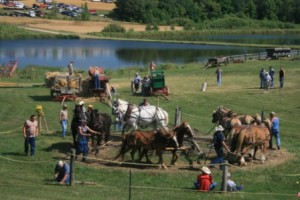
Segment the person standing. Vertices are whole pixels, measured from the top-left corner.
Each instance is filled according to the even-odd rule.
[[[73,75],[74,73],[74,65],[73,67],[74,62],[72,61],[71,60],[67,66],[69,73],[69,75]]]
[[[95,89],[100,89],[100,80],[99,79],[100,73],[98,69],[98,66],[97,68],[96,66],[93,74],[95,86]]]
[[[260,71],[259,75],[260,79],[260,89],[261,89],[265,88],[265,84],[264,86],[265,80],[264,82],[265,78],[265,74],[266,72],[264,68],[264,66]]]
[[[152,61],[150,64],[149,69],[150,67],[150,71],[155,71],[156,67],[155,63]]]
[[[270,119],[272,123],[271,130],[271,135],[269,143],[269,148],[272,149],[273,149],[273,145],[272,143],[273,135],[276,139],[276,143],[278,151],[279,150],[281,145],[281,141],[279,131],[279,119],[275,114],[275,112],[271,112],[270,115]]]
[[[61,125],[62,131],[62,137],[65,138],[67,130],[68,119],[68,115],[67,106],[65,103],[60,111],[59,116],[59,120]]]
[[[198,181],[194,182],[194,186],[195,186],[197,190],[201,191],[206,192],[210,190],[213,190],[217,185],[217,183],[215,182],[213,182],[213,177],[212,179],[211,171],[208,167],[204,166],[201,169],[202,172],[199,176],[198,174],[197,180]]]
[[[134,78],[133,81],[135,93],[137,93],[139,89],[140,85],[140,83],[142,80],[138,73],[136,73]]]
[[[270,87],[270,88],[274,88],[274,79],[275,71],[273,67],[271,65],[269,68],[269,74],[271,78]]]
[[[216,72],[215,72],[217,76],[217,82],[218,86],[221,86],[222,82],[222,69],[218,68],[217,68]]]
[[[219,164],[224,163],[224,153],[223,146],[229,153],[230,151],[230,150],[226,144],[225,141],[225,137],[223,133],[224,129],[220,124],[219,126],[215,128],[215,132],[213,136],[213,144],[215,151],[217,155],[217,157],[216,158],[212,160],[212,164]],[[220,169],[224,169],[223,168],[220,164]]]
[[[271,81],[271,77],[268,72],[265,72],[265,77],[264,81],[266,81],[264,83],[265,89],[264,93],[268,93],[270,88]]]
[[[282,66],[280,67],[279,76],[280,88],[283,88],[284,85],[285,71]]]
[[[151,81],[148,75],[146,75],[142,81],[142,96],[147,96],[151,93],[150,92]]]
[[[25,150],[25,154],[28,155],[29,146],[30,144],[30,156],[34,156],[35,152],[35,137],[38,136],[39,132],[38,131],[38,123],[36,119],[35,115],[31,115],[29,120],[26,120],[23,127],[24,144]]]
[[[58,161],[58,162],[55,167],[54,173],[54,177],[55,181],[56,181],[61,184],[69,184],[70,182],[70,168],[69,164],[64,161]]]
[[[91,136],[90,132],[91,133],[97,134],[101,134],[91,129],[87,126],[87,124],[86,120],[82,120],[81,123],[81,124],[78,128],[78,137],[77,141],[78,145],[77,146],[76,157],[80,154],[82,153],[83,155],[82,162],[86,162],[89,149],[88,147],[88,143],[87,136]]]

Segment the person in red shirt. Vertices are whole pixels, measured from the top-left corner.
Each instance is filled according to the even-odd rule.
[[[199,176],[198,174],[197,180],[194,184],[197,190],[204,192],[206,192],[214,189],[217,185],[217,183],[213,181],[210,169],[208,167],[204,166],[201,169],[202,172]]]

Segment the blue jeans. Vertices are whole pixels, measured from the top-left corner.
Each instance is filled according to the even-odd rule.
[[[217,184],[217,182],[212,182],[210,185],[210,190],[212,190],[216,188]],[[199,188],[199,184],[198,181],[196,181],[194,182],[194,186],[197,190]]]
[[[217,84],[220,85],[222,84],[222,77],[221,76],[217,76]]]
[[[281,144],[281,139],[280,138],[279,131],[277,130],[272,130],[271,133],[271,135],[269,143],[269,148],[272,148],[273,144],[272,143],[273,136],[275,136],[277,147],[278,148],[280,148]]]
[[[215,149],[217,156],[217,157],[213,159],[211,163],[214,164],[219,164],[224,163],[224,153],[223,148],[215,148]],[[222,165],[220,165],[220,169],[222,170],[224,166]]]
[[[28,155],[29,146],[30,144],[30,154],[32,157],[35,153],[35,137],[27,137],[26,136],[24,145],[25,149],[25,154]]]
[[[95,89],[99,89],[100,88],[100,84],[99,75],[94,75],[95,85]]]
[[[67,120],[62,120],[61,123],[62,133],[62,137],[65,137],[66,136],[67,128]]]

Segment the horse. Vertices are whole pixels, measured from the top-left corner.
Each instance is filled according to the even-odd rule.
[[[79,127],[81,123],[81,119],[82,120],[86,118],[84,113],[81,108],[81,106],[77,105],[75,105],[75,109],[73,111],[73,117],[71,123],[71,129],[73,140],[73,144],[76,148],[77,144],[77,139],[78,127]]]
[[[162,154],[163,150],[170,148],[172,153],[172,157],[171,164],[174,165],[178,158],[178,154],[177,156],[176,152],[183,144],[184,137],[186,134],[189,138],[193,138],[193,132],[190,126],[187,122],[183,122],[182,124],[176,127],[170,131],[167,131],[163,129],[159,129],[158,131],[139,131],[135,130],[130,133],[125,134],[119,154],[115,157],[116,159],[120,156],[122,156],[122,160],[124,159],[124,155],[130,150],[132,150],[131,155],[132,160],[134,160],[134,155],[135,151],[139,148],[144,148],[138,160],[139,162],[146,155],[147,163],[151,163],[150,159],[149,159],[147,154],[149,150],[155,150],[159,158],[159,164],[166,168],[163,162]]]
[[[122,131],[122,135],[124,135],[125,130],[128,129],[132,128],[136,130],[140,127],[145,128],[149,126],[151,126],[155,128],[155,129],[160,128],[164,128],[162,129],[168,130],[167,126],[169,121],[168,113],[160,107],[154,106],[148,105],[150,106],[137,106],[126,101],[120,99],[113,101],[112,112],[113,114],[118,116],[124,124]]]
[[[246,165],[245,161],[244,156],[250,149],[254,148],[253,159],[255,159],[255,156],[258,149],[258,146],[261,150],[261,162],[264,163],[266,159],[266,153],[270,138],[270,130],[268,126],[262,125],[257,126],[255,125],[249,125],[251,126],[247,126],[233,127],[233,132],[234,132],[232,141],[231,142],[231,152],[235,153],[235,155],[241,154],[240,163],[242,165]]]
[[[98,109],[93,109],[87,114],[87,118],[88,126],[92,129],[96,131],[102,133],[100,134],[92,134],[92,137],[91,135],[93,149],[95,150],[95,156],[98,156],[99,152],[99,146],[101,146],[101,144],[103,136],[104,134],[105,142],[106,143],[107,143],[110,137],[110,129],[112,124],[112,120],[110,115],[106,113],[102,113],[98,112]]]
[[[225,110],[223,107],[219,107],[218,110],[213,112],[212,119],[212,123],[217,123],[223,126],[225,130],[224,133],[227,139],[228,134],[232,128],[232,127],[237,126],[241,126],[242,124],[239,118],[234,116],[233,116],[231,111],[225,108]]]

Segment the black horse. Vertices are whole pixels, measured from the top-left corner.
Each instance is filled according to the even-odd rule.
[[[100,134],[92,134],[91,138],[92,140],[92,145],[95,151],[95,153],[96,157],[99,153],[99,146],[101,146],[101,144],[103,136],[104,134],[105,143],[107,143],[109,141],[110,137],[110,129],[112,124],[112,120],[110,115],[106,113],[99,113],[97,109],[93,109],[88,113],[86,113],[88,125],[90,128],[96,131],[102,133]]]
[[[73,143],[74,147],[77,147],[77,139],[78,127],[80,126],[81,122],[81,120],[87,119],[86,118],[84,111],[83,113],[82,106],[78,105],[75,105],[75,109],[73,111],[73,117],[71,123],[71,130],[73,138]]]

